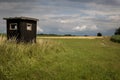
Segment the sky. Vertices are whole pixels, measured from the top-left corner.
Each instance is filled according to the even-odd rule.
[[[99,32],[100,32],[104,35],[113,35],[115,31],[119,26],[120,28],[120,0],[0,0],[0,33],[6,33],[6,21],[2,19],[6,17],[18,17],[22,16],[35,18],[39,19],[37,26],[37,33],[56,34],[63,34],[82,35],[95,35]]]

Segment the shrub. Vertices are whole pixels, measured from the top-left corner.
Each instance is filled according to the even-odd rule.
[[[117,30],[116,28],[115,35],[120,35],[120,26]]]
[[[97,36],[102,36],[102,33],[98,32],[100,33],[97,33]]]
[[[111,37],[111,41],[120,43],[120,35],[115,35]]]

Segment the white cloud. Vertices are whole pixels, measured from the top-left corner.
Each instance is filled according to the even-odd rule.
[[[78,31],[83,31],[87,29],[87,26],[85,25],[81,26],[82,27],[78,26],[72,29]]]
[[[109,16],[108,19],[115,21],[120,21],[120,15],[111,15],[113,16]]]
[[[68,23],[68,21],[64,20],[60,20],[61,23]]]
[[[91,31],[92,30],[95,31],[93,30],[98,30],[97,26],[96,25],[92,25],[89,27]]]
[[[42,29],[41,29],[38,25],[37,28],[37,33],[41,33],[45,31]]]
[[[95,31],[99,29],[95,26],[97,25],[81,25],[83,26],[78,26],[73,28],[74,31]]]
[[[65,20],[60,20],[60,23],[73,23],[75,21],[68,19],[70,20],[67,19]]]

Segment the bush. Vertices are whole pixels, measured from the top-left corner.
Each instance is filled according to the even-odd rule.
[[[115,35],[120,35],[120,26],[117,30],[116,28]]]
[[[120,43],[120,35],[115,35],[111,37],[111,41]]]
[[[97,36],[102,36],[102,33],[97,33]]]

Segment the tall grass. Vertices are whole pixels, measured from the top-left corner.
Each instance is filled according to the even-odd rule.
[[[54,57],[58,58],[57,57],[59,54],[64,52],[65,50],[59,42],[55,42],[51,40],[45,40],[39,39],[37,42],[37,44],[29,44],[22,43],[16,44],[16,42],[12,41],[7,41],[3,38],[1,36],[0,41],[0,80],[29,80],[33,80],[46,79],[44,78],[49,79],[46,77],[53,77],[53,76],[47,68],[49,63],[51,64]]]
[[[0,38],[0,80],[120,80],[120,57],[119,59],[120,55],[119,49],[120,51],[120,45],[112,42],[107,38],[99,39],[40,39],[42,38],[37,39],[37,43],[30,44],[20,43],[16,44],[14,41],[8,41],[7,42],[5,38]]]

